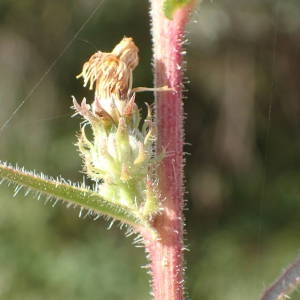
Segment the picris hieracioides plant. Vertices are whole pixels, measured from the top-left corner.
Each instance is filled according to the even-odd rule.
[[[152,113],[149,105],[147,118],[143,121],[135,102],[135,93],[147,89],[143,88],[132,88],[132,73],[138,63],[138,49],[131,38],[125,38],[109,53],[97,52],[84,65],[79,77],[83,77],[84,85],[96,91],[93,101],[82,100],[80,104],[74,99],[75,114],[79,114],[84,118],[78,138],[77,145],[84,162],[84,170],[88,177],[95,182],[94,188],[89,188],[84,185],[74,185],[59,179],[54,179],[13,167],[5,163],[0,163],[0,180],[17,183],[15,193],[26,186],[29,191],[34,190],[41,194],[46,194],[47,199],[62,199],[87,210],[87,214],[98,216],[105,215],[124,224],[130,225],[143,239],[143,244],[148,255],[153,298],[157,300],[184,299],[183,286],[183,214],[183,115],[182,96],[183,66],[182,49],[184,37],[184,28],[195,0],[150,0],[151,6],[150,12],[153,41],[153,63],[155,91],[168,91],[168,93],[155,93],[155,126],[152,120]],[[156,88],[164,84],[171,88]],[[169,155],[161,155],[165,148]]]

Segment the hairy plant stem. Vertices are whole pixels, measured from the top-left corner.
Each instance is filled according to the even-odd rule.
[[[156,92],[155,101],[157,132],[157,153],[165,151],[166,155],[159,167],[158,175],[163,209],[162,213],[155,218],[153,225],[158,233],[159,239],[156,239],[144,232],[144,237],[146,249],[149,254],[153,296],[155,300],[176,300],[183,299],[183,228],[184,222],[182,213],[183,203],[183,115],[182,90],[183,69],[182,47],[185,27],[189,14],[190,7],[186,6],[177,10],[174,14],[172,20],[167,19],[162,12],[162,0],[151,0],[151,15],[152,21],[154,77],[155,87],[166,86],[174,90],[170,92]]]
[[[299,255],[296,259],[285,271],[269,288],[265,290],[261,298],[261,300],[279,300],[290,299],[289,295],[299,286],[300,282],[300,257]]]

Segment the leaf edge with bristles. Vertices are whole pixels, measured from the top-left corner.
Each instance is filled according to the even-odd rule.
[[[35,174],[37,172],[27,171],[23,168],[15,167],[5,162],[0,162],[0,178],[3,178],[0,182],[7,181],[10,183],[16,183],[18,192],[23,187],[35,191],[48,197],[52,197],[69,203],[91,211],[96,215],[103,215],[131,226],[134,228],[145,227],[151,227],[148,221],[137,212],[128,207],[107,200],[102,197],[95,191],[88,188],[83,184],[76,185],[61,178],[54,179],[42,174]]]

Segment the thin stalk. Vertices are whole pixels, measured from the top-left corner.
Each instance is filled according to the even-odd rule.
[[[159,239],[154,239],[146,233],[143,234],[147,251],[149,255],[153,295],[155,300],[176,300],[183,299],[183,242],[183,228],[184,222],[182,213],[183,205],[183,107],[182,99],[183,63],[183,51],[182,47],[185,27],[189,14],[189,7],[185,6],[174,13],[172,20],[167,19],[162,12],[162,0],[151,0],[152,31],[153,37],[153,55],[155,87],[167,86],[174,90],[166,92],[156,92],[155,101],[157,132],[157,153],[166,152],[166,156],[160,165],[158,172],[159,186],[162,198],[163,212],[155,218],[153,225],[158,233]]]
[[[299,286],[300,282],[300,255],[273,284],[266,290],[264,292],[261,298],[261,300],[281,300],[290,299],[289,295]]]

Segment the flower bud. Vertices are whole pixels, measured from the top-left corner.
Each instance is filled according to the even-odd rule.
[[[83,159],[85,172],[92,180],[104,182],[98,187],[97,192],[110,201],[119,203],[127,206],[146,216],[155,214],[159,209],[159,197],[152,180],[154,166],[157,165],[157,160],[153,156],[154,128],[152,120],[152,114],[149,104],[147,118],[141,124],[141,117],[135,101],[135,94],[132,89],[132,72],[138,64],[138,49],[131,38],[126,37],[109,53],[98,51],[83,65],[82,71],[76,78],[83,77],[84,85],[96,91],[93,102],[89,105],[84,98],[80,105],[73,99],[75,114],[80,114],[85,120],[79,136],[77,145]],[[88,139],[85,133],[85,128],[88,124],[92,130],[92,138]],[[140,124],[142,129],[139,129]]]

